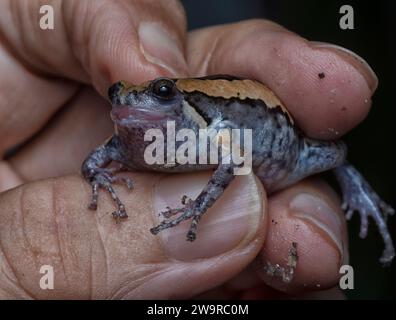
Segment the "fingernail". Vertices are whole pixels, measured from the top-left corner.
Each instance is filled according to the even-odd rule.
[[[378,85],[378,77],[368,63],[361,57],[355,53],[350,50],[340,46],[333,44],[322,42],[312,42],[316,48],[323,48],[332,51],[351,64],[360,72],[365,79],[372,93],[375,91]]]
[[[263,203],[261,189],[253,175],[237,176],[224,193],[204,215],[198,225],[197,236],[196,240],[192,242],[186,241],[186,235],[190,226],[191,220],[187,220],[172,228],[166,229],[158,234],[163,244],[165,253],[171,258],[186,261],[203,258],[208,258],[216,256],[248,243],[253,240],[259,227],[263,212]],[[158,223],[163,219],[157,215],[168,207],[179,209],[182,205],[180,201],[183,195],[187,195],[190,199],[195,199],[210,179],[210,173],[204,172],[190,175],[170,175],[161,179],[156,186],[154,196],[154,205]]]
[[[344,245],[342,231],[342,222],[338,214],[323,200],[317,197],[307,193],[301,193],[294,197],[289,204],[292,214],[300,219],[308,221],[317,227],[328,236],[328,237],[340,254],[340,262],[342,262],[344,258]]]
[[[157,23],[147,22],[142,22],[139,27],[138,32],[140,44],[140,48],[143,54],[148,61],[161,67],[166,69],[175,75],[182,75],[187,74],[187,64],[184,57],[180,43],[177,41],[176,36],[171,35],[164,27]]]

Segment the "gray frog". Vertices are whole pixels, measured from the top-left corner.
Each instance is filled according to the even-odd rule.
[[[264,85],[256,81],[229,76],[220,75],[199,78],[183,79],[160,78],[135,86],[123,81],[117,82],[109,88],[108,94],[112,104],[111,117],[115,125],[115,133],[109,140],[89,154],[82,166],[82,173],[92,186],[93,193],[90,209],[96,210],[99,187],[108,190],[118,208],[112,215],[117,219],[126,218],[127,214],[124,206],[111,185],[122,180],[130,189],[133,183],[128,179],[119,177],[115,174],[123,169],[146,170],[165,172],[184,172],[188,171],[214,169],[213,174],[206,186],[195,200],[183,198],[181,208],[168,210],[163,213],[165,220],[150,230],[154,235],[187,219],[191,219],[191,225],[187,235],[187,240],[192,241],[196,238],[197,226],[202,216],[223,193],[235,176],[233,171],[237,164],[219,161],[219,164],[176,164],[169,166],[165,158],[164,164],[147,164],[144,158],[144,151],[151,141],[144,141],[145,132],[151,128],[166,132],[167,121],[174,121],[176,131],[185,128],[193,129],[196,135],[201,128],[220,129],[252,129],[252,170],[262,182],[268,193],[282,189],[308,176],[332,169],[341,187],[343,198],[343,208],[346,212],[346,217],[350,218],[354,211],[359,211],[361,218],[360,237],[364,238],[367,233],[369,215],[373,218],[383,239],[385,246],[380,262],[389,265],[395,254],[393,243],[386,223],[387,216],[395,212],[390,206],[383,202],[358,171],[346,161],[346,145],[341,141],[322,141],[308,138],[299,130],[285,107],[272,91]],[[110,163],[118,163],[119,167],[109,166]]]

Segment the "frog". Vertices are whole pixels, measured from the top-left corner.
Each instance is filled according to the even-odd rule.
[[[128,217],[125,206],[118,196],[113,186],[116,182],[125,184],[129,189],[133,188],[133,181],[119,172],[139,170],[170,173],[187,172],[202,170],[213,170],[212,175],[200,194],[194,199],[183,196],[180,208],[165,208],[161,214],[164,219],[157,225],[149,230],[155,235],[165,229],[171,228],[186,220],[190,220],[190,226],[186,236],[188,241],[195,241],[200,219],[221,196],[236,176],[234,169],[239,165],[231,161],[183,163],[176,161],[170,165],[166,160],[162,163],[147,163],[145,156],[145,151],[152,141],[145,139],[146,132],[151,129],[163,132],[167,131],[167,123],[173,122],[176,131],[188,128],[197,136],[200,129],[228,130],[239,129],[252,130],[251,170],[261,182],[269,195],[290,186],[307,177],[327,171],[332,171],[339,183],[342,196],[342,207],[348,221],[356,211],[361,215],[360,237],[365,238],[367,234],[369,216],[374,220],[384,243],[384,248],[379,262],[389,266],[395,255],[393,241],[387,225],[387,217],[394,214],[394,209],[382,200],[358,170],[347,161],[347,146],[341,139],[333,140],[324,140],[308,137],[298,126],[282,101],[268,86],[256,80],[228,75],[210,75],[210,76],[191,78],[173,78],[161,77],[136,85],[126,81],[119,81],[111,85],[107,93],[112,106],[110,116],[114,124],[114,134],[89,154],[82,164],[81,171],[82,175],[92,187],[92,197],[88,207],[92,210],[97,210],[99,189],[103,189],[109,193],[115,204],[116,209],[112,214],[117,221]],[[197,148],[198,153],[203,149]]]

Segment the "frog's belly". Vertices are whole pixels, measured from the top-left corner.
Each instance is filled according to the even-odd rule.
[[[261,165],[252,168],[255,175],[259,178],[263,185],[267,193],[272,193],[277,190],[277,186],[281,184],[287,176],[290,169],[281,162],[274,162],[272,163],[264,161]]]

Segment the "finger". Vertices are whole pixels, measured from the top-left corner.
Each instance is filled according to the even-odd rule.
[[[340,289],[335,287],[330,289],[319,291],[314,291],[303,294],[291,295],[287,295],[281,292],[275,290],[265,285],[261,285],[245,291],[240,295],[240,299],[245,300],[252,300],[275,299],[288,299],[311,300],[345,300],[346,298],[345,294]]]
[[[78,89],[78,85],[66,80],[44,78],[38,75],[33,73],[7,51],[2,45],[0,40],[0,150],[0,157],[11,147],[24,141],[44,126],[54,113],[76,93]],[[0,10],[0,22],[3,11],[4,10]]]
[[[232,299],[265,300],[270,299],[287,298],[286,294],[264,284],[262,280],[249,265],[246,269],[222,285],[220,286],[205,292],[197,297],[195,298],[202,300],[214,299],[219,300]]]
[[[257,274],[253,268],[250,266],[239,274],[227,282],[223,285],[210,290],[198,296],[197,298],[205,300],[212,299],[230,299],[253,300],[284,299],[302,299],[319,300],[323,299],[332,300],[344,300],[346,297],[342,290],[338,286],[328,289],[303,292],[292,295],[279,291],[263,283],[261,279]]]
[[[377,85],[378,81],[373,71],[363,59],[342,48],[308,41],[274,23],[263,20],[250,20],[237,23],[198,30],[190,34],[187,56],[191,71],[198,75],[223,73],[256,79],[268,85],[281,99],[290,111],[298,124],[309,136],[320,138],[336,138],[350,130],[366,117],[371,104],[371,97]]]
[[[347,298],[345,294],[340,288],[336,287],[326,290],[310,292],[309,293],[298,296],[299,299],[316,300],[346,300]]]
[[[186,70],[183,54],[186,30],[186,21],[184,11],[179,2],[175,0],[163,2],[153,0],[87,1],[72,0],[66,1],[49,1],[48,4],[54,7],[56,28],[50,32],[43,31],[37,22],[40,18],[39,13],[41,1],[8,1],[4,11],[0,22],[4,30],[4,36],[15,53],[36,70],[50,74],[60,75],[79,81],[92,82],[100,92],[105,93],[111,81],[123,79],[138,80],[147,79],[161,73],[175,74]],[[29,34],[29,37],[15,37],[15,34]],[[27,18],[21,23],[16,19],[21,16]],[[55,50],[58,54],[52,54]]]
[[[12,146],[25,140],[40,129],[57,110],[76,93],[77,85],[63,80],[55,80],[61,77],[85,83],[93,83],[96,89],[104,96],[110,84],[121,79],[138,82],[160,75],[168,75],[185,74],[187,69],[184,52],[186,25],[183,7],[175,0],[165,2],[152,0],[116,1],[107,0],[99,1],[47,1],[54,9],[54,22],[56,27],[52,30],[42,30],[39,25],[39,9],[42,3],[38,0],[28,1],[10,1],[2,1],[0,13],[1,44],[0,53],[0,136],[5,138],[0,141],[0,154]]]
[[[213,299],[218,300],[234,299],[243,300],[254,300],[283,299],[281,300],[290,299],[329,300],[345,300],[346,297],[343,291],[338,287],[334,287],[329,289],[304,292],[298,294],[292,295],[277,290],[263,283],[259,277],[251,268],[247,268],[235,277],[223,285],[210,290],[198,296],[197,298],[203,300],[209,300]]]
[[[209,177],[208,173],[171,176],[136,173],[132,175],[136,186],[132,193],[117,187],[118,196],[125,202],[129,216],[125,221],[116,224],[110,213],[115,210],[109,196],[101,191],[97,213],[87,210],[91,189],[85,182],[74,176],[34,182],[0,194],[0,257],[1,271],[0,292],[4,298],[149,298],[188,298],[221,284],[241,271],[254,259],[261,247],[265,236],[266,216],[266,203],[260,183],[252,176],[238,176],[224,195],[203,218],[199,226],[198,238],[193,244],[184,240],[190,223],[185,223],[157,236],[153,236],[148,230],[158,222],[158,213],[167,205],[180,206],[180,197],[184,194],[193,197],[200,191]],[[40,269],[42,265],[52,266],[54,271],[54,290],[40,290]]]
[[[340,202],[336,194],[327,185],[320,181],[310,179],[277,193],[269,198],[269,226],[265,246],[256,261],[256,271],[264,282],[275,289],[290,293],[302,292],[316,290],[323,290],[334,286],[338,283],[340,275],[339,270],[342,265],[348,263],[348,244],[346,224],[343,213],[340,207]],[[290,247],[293,242],[297,243],[297,251],[298,259],[294,277],[290,283],[284,283],[280,277],[272,276],[269,271],[268,263],[273,266],[277,264],[284,267],[287,265]]]
[[[1,176],[0,183],[0,192],[13,188],[21,184],[23,181],[19,175],[13,169],[8,163],[4,161],[0,161],[0,178]]]
[[[113,124],[109,116],[109,109],[108,102],[97,94],[91,87],[83,87],[73,100],[68,103],[62,111],[58,113],[44,129],[14,155],[8,159],[13,169],[26,181],[30,181],[69,174],[74,174],[79,172],[82,163],[88,153],[100,144],[112,134],[113,130]]]

